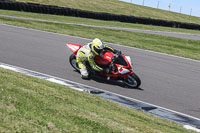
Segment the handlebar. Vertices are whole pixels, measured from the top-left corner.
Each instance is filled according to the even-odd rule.
[[[115,55],[112,59],[111,57],[112,61],[111,63],[112,63],[123,53],[120,51],[119,52],[116,57]]]
[[[115,68],[114,63],[117,59],[117,57],[118,59],[120,55],[121,57],[122,52],[121,54],[121,50],[117,55],[118,56],[114,56],[110,59],[112,60],[109,66],[109,70],[116,71]]]

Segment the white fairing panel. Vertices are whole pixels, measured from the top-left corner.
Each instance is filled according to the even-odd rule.
[[[68,47],[73,51],[77,51],[75,50],[79,49],[79,47],[74,45],[68,45]]]
[[[120,74],[125,74],[131,71],[128,71],[130,70],[120,67],[118,67],[118,70]]]
[[[125,56],[131,66],[132,68],[132,62],[130,56]]]

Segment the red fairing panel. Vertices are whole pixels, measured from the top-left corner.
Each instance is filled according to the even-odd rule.
[[[104,51],[100,54],[102,55],[97,56],[96,55],[94,59],[96,63],[100,65],[107,66],[112,62],[112,59],[110,58],[113,58],[113,54],[112,53],[107,51]]]
[[[68,43],[66,44],[69,49],[74,53],[76,54],[78,51],[82,46],[83,45],[72,43]]]

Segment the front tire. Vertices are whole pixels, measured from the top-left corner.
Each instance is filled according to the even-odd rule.
[[[130,75],[127,76],[129,77],[125,80],[124,81],[125,84],[132,88],[137,88],[141,85],[141,81],[139,77],[134,73]]]
[[[80,72],[80,68],[78,66],[77,59],[76,61],[76,57],[73,53],[69,58],[69,61],[71,65],[76,71]]]

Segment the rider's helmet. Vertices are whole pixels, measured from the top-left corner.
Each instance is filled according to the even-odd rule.
[[[104,46],[101,40],[97,38],[95,38],[92,42],[92,51],[97,55],[99,55],[101,52],[103,50]]]

